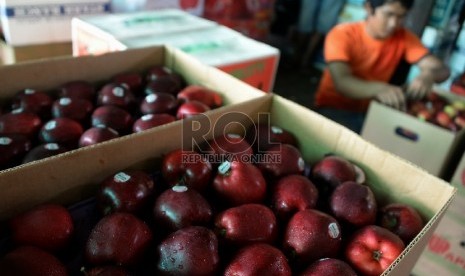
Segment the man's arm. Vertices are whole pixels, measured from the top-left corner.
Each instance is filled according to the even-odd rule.
[[[405,98],[402,90],[400,87],[381,82],[373,81],[365,81],[353,75],[349,66],[346,62],[335,61],[328,64],[329,70],[337,91],[347,97],[358,99],[374,99],[400,110],[405,110]]]
[[[407,97],[414,99],[420,99],[424,97],[427,93],[431,92],[432,87],[434,83],[445,81],[450,75],[450,71],[448,67],[438,58],[433,55],[427,55],[420,60],[417,64],[420,70],[419,76],[416,76],[408,86],[407,91]]]

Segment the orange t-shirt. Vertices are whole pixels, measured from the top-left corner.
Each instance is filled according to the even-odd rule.
[[[340,61],[345,62],[350,66],[353,75],[363,80],[389,82],[401,59],[405,59],[409,63],[416,63],[423,57],[428,54],[428,49],[424,47],[418,37],[411,32],[404,28],[397,31],[390,37],[384,40],[376,40],[367,33],[365,20],[357,22],[340,24],[334,27],[328,34],[325,41],[324,53],[326,62]],[[367,110],[370,99],[354,99],[347,97],[336,91],[333,81],[328,69],[326,68],[323,73],[320,84],[315,96],[315,106],[363,112]]]

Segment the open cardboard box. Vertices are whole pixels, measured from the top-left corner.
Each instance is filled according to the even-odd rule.
[[[265,95],[263,92],[247,85],[233,77],[215,68],[203,64],[181,51],[168,47],[158,46],[102,55],[94,57],[90,56],[82,57],[58,57],[51,59],[36,61],[32,61],[0,67],[0,105],[7,102],[17,92],[26,88],[31,88],[54,93],[53,89],[68,81],[77,80],[86,80],[95,84],[97,88],[102,83],[107,81],[116,74],[124,72],[144,72],[150,67],[156,65],[164,65],[173,69],[184,77],[188,84],[200,84],[218,92],[222,95],[224,105],[229,105],[253,98]],[[78,154],[79,150],[71,152],[71,156]]]
[[[367,181],[381,204],[388,202],[401,202],[408,203],[418,209],[427,223],[421,233],[410,243],[402,254],[383,275],[408,275],[450,203],[456,191],[454,187],[419,168],[367,142],[349,130],[299,105],[275,95],[269,94],[264,96],[221,108],[196,117],[176,122],[133,135],[127,136],[80,150],[79,153],[67,153],[0,173],[0,220],[4,220],[16,213],[42,202],[56,202],[66,204],[72,204],[92,196],[100,182],[109,175],[123,169],[134,168],[153,170],[159,165],[160,156],[193,140],[199,143],[220,134],[224,131],[241,133],[251,125],[269,114],[272,124],[286,129],[296,135],[304,159],[311,164],[320,159],[327,153],[334,153],[345,157],[359,165],[366,173]],[[192,131],[193,135],[185,135],[185,130],[192,130],[205,125],[209,126],[207,132]],[[240,91],[242,87],[225,83],[228,89]],[[182,70],[183,63],[173,63],[174,70]]]
[[[372,101],[366,116],[361,134],[364,139],[427,170],[428,172],[445,180],[449,181],[461,155],[464,149],[465,129],[455,132],[449,130],[428,122],[423,121],[415,117],[377,102]],[[464,99],[449,92],[444,91],[436,86],[435,91],[450,102],[457,100],[465,101]]]

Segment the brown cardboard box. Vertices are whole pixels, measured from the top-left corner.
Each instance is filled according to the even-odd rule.
[[[197,142],[219,135],[225,130],[241,132],[259,119],[269,116],[272,124],[282,127],[296,134],[304,159],[311,164],[330,152],[346,157],[360,166],[366,173],[367,181],[380,203],[393,202],[403,202],[411,204],[420,211],[427,223],[422,231],[383,275],[408,275],[453,197],[455,189],[443,181],[393,155],[374,146],[352,132],[299,105],[275,95],[256,93],[257,90],[213,68],[208,68],[189,59],[174,49],[152,48],[114,53],[96,57],[65,58],[14,66],[0,69],[0,77],[8,81],[4,85],[5,94],[11,94],[20,87],[14,80],[20,77],[33,86],[49,88],[71,78],[80,78],[95,81],[103,79],[125,69],[135,70],[145,68],[150,64],[166,64],[186,77],[189,82],[202,83],[222,91],[228,105],[197,117],[175,122],[143,132],[123,137],[0,172],[0,221],[42,202],[53,202],[71,204],[90,197],[95,191],[98,184],[107,176],[120,170],[128,168],[154,169],[159,163],[161,155],[177,148],[193,139]],[[200,126],[208,126],[206,132],[193,131],[193,135],[186,135],[184,131],[196,129]]]
[[[362,137],[376,145],[413,163],[423,168],[432,174],[440,177],[446,180],[450,180],[451,175],[463,150],[465,134],[465,128],[456,133],[428,122],[422,121],[417,118],[405,113],[373,101],[369,107],[361,133]],[[465,101],[464,99],[451,93],[440,90],[437,87],[436,91],[441,95],[450,101],[457,100]]]
[[[8,44],[4,41],[0,39],[0,63],[5,65],[20,62],[38,59],[54,57],[59,56],[72,56],[72,43],[70,42],[55,43],[21,46],[13,46]]]

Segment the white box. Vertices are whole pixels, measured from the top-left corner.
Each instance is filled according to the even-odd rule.
[[[6,42],[11,45],[16,46],[51,43],[56,42],[71,42],[71,19],[75,16],[87,14],[101,14],[110,12],[110,0],[90,0],[86,1],[74,0],[0,0],[0,9],[2,26]]]

